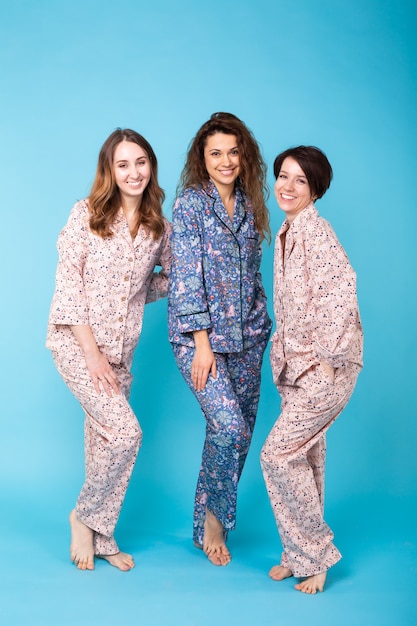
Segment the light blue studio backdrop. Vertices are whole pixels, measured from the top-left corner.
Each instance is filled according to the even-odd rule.
[[[327,517],[346,545],[366,553],[369,538],[377,536],[382,546],[407,545],[415,558],[416,430],[415,386],[416,332],[416,6],[413,0],[308,0],[179,2],[130,2],[21,0],[0,3],[1,172],[3,236],[0,250],[2,273],[2,409],[1,496],[3,500],[2,538],[11,560],[24,537],[62,560],[68,557],[66,516],[77,495],[83,479],[82,412],[58,376],[44,342],[57,258],[55,242],[74,202],[89,193],[101,144],[116,126],[136,128],[152,143],[159,161],[160,182],[166,191],[165,213],[169,216],[189,140],[213,111],[232,111],[246,122],[258,139],[269,167],[271,225],[274,235],[283,219],[273,196],[273,159],[280,150],[301,143],[318,145],[326,152],[334,168],[334,181],[325,198],[317,203],[319,211],[331,221],[357,272],[359,297],[365,333],[365,366],[350,404],[328,436]],[[205,427],[198,406],[178,374],[167,339],[165,301],[146,307],[143,332],[135,358],[132,402],[144,431],[144,440],[120,521],[118,537],[122,545],[135,552],[146,547],[146,532],[188,538],[191,533],[192,501]],[[258,462],[260,448],[279,411],[279,397],[273,385],[266,354],[259,416],[253,443],[240,486],[238,525],[232,539],[256,552],[266,548],[275,560],[280,549]],[[265,245],[262,270],[272,316],[272,248]],[[52,544],[46,538],[54,528]]]

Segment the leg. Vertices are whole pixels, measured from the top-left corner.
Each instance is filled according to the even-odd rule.
[[[264,352],[267,345],[267,341],[262,341],[249,349],[239,353],[228,355],[228,369],[232,386],[237,398],[242,414],[244,420],[252,436],[256,420],[257,413],[260,395],[261,379],[261,371]],[[243,469],[249,448],[240,451],[239,460],[239,480]]]
[[[307,457],[308,463],[312,470],[322,511],[324,514],[324,476],[326,452],[326,435],[324,434],[307,452]]]
[[[210,559],[217,564],[224,564],[231,559],[224,542],[224,534],[235,527],[237,486],[242,467],[251,441],[252,429],[245,421],[238,398],[232,384],[229,368],[230,355],[217,354],[217,379],[210,377],[203,392],[195,392],[191,382],[190,373],[194,350],[183,346],[173,346],[178,366],[188,384],[199,402],[206,420],[206,438],[203,451],[201,468],[197,485],[194,518],[194,540],[196,544],[204,547],[209,556],[214,553],[217,557]]]
[[[74,509],[71,511],[69,519],[70,523],[71,531],[70,558],[77,565],[78,569],[85,570],[85,569],[92,570],[94,569],[94,531],[79,520]]]
[[[134,565],[131,556],[120,553],[113,536],[114,531],[140,444],[141,432],[138,422],[127,400],[131,376],[122,366],[114,366],[123,393],[109,397],[103,392],[98,395],[94,389],[82,355],[57,356],[56,364],[67,385],[80,402],[86,412],[85,429],[86,478],[74,510],[70,515],[72,533],[71,556],[80,569],[92,569],[92,553],[105,558],[121,569],[129,569]],[[88,540],[88,548],[86,548],[88,531],[92,531],[92,538]]]
[[[271,570],[271,577],[281,580],[291,574],[300,577],[316,577],[305,584],[296,587],[309,594],[323,588],[326,571],[339,560],[340,554],[332,542],[333,534],[323,519],[323,486],[325,443],[325,433],[345,406],[353,390],[358,371],[340,377],[333,383],[325,376],[321,367],[317,365],[304,374],[295,386],[283,385],[279,388],[283,401],[281,415],[268,437],[261,454],[262,469],[284,549],[281,565]]]

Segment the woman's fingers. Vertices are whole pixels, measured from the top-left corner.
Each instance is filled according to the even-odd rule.
[[[206,384],[209,370],[204,370],[200,369],[198,370],[193,370],[192,373],[192,381],[194,386],[197,391],[199,391],[203,390]]]
[[[93,382],[95,389],[99,394],[102,388],[108,396],[111,398],[112,392],[119,393],[119,389],[117,380],[116,376],[112,370],[109,371],[104,372],[97,375],[95,379],[93,377]]]

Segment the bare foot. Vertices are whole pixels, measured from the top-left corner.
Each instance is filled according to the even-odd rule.
[[[100,558],[106,560],[113,566],[123,571],[128,571],[134,568],[135,565],[132,556],[126,553],[120,551],[113,555],[96,555]]]
[[[71,528],[71,538],[70,553],[71,559],[77,566],[81,570],[94,570],[94,564],[93,531],[77,518],[75,510],[72,510],[69,517]]]
[[[231,555],[224,541],[223,527],[220,521],[207,509],[206,514],[206,518],[204,524],[204,532],[203,549],[209,560],[216,566],[225,566],[231,561]]]
[[[290,569],[281,565],[277,565],[277,566],[272,567],[269,573],[269,575],[273,580],[277,581],[281,581],[285,579],[293,576],[293,575]]]
[[[305,593],[310,594],[314,594],[318,591],[322,592],[324,588],[327,572],[324,572],[308,577],[300,583],[294,586],[296,589]]]

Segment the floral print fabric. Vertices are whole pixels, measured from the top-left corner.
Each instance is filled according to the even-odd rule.
[[[286,376],[294,382],[300,374],[311,366],[324,360],[334,369],[347,362],[362,365],[362,345],[363,337],[356,292],[356,276],[342,247],[329,223],[318,215],[316,208],[311,204],[298,215],[291,225],[285,220],[276,238],[274,261],[274,309],[276,328],[272,338],[271,361],[275,383],[285,365]]]
[[[89,227],[88,203],[84,199],[75,205],[58,239],[59,258],[56,277],[56,288],[52,302],[48,326],[47,345],[52,351],[57,368],[69,388],[80,403],[85,413],[85,448],[86,478],[76,505],[77,517],[94,531],[94,546],[96,554],[114,555],[118,550],[113,534],[142,437],[141,429],[128,401],[132,379],[130,371],[134,350],[140,337],[145,303],[166,296],[171,255],[170,248],[171,225],[165,220],[164,234],[156,241],[141,227],[133,241],[122,209],[113,224],[113,237],[104,239],[92,233]],[[70,325],[90,325],[100,351],[106,355],[117,377],[121,393],[108,396],[103,390],[98,395],[92,383],[82,350],[71,330]],[[155,265],[163,268],[156,273]]]
[[[333,382],[321,365],[315,365],[301,375],[294,386],[282,372],[278,387],[282,399],[281,414],[268,436],[261,453],[261,463],[267,489],[279,532],[283,549],[281,564],[290,569],[294,576],[302,577],[324,572],[342,557],[333,543],[333,533],[323,518],[324,500],[324,475],[327,431],[346,405],[353,391],[360,368],[356,363],[337,368]]]
[[[113,535],[137,455],[142,439],[142,432],[137,419],[128,401],[132,379],[130,372],[124,365],[113,365],[121,393],[109,396],[103,391],[97,394],[92,383],[82,352],[74,338],[72,346],[68,345],[69,350],[53,351],[54,360],[58,371],[70,390],[80,403],[85,412],[84,433],[85,463],[85,480],[76,504],[76,512],[78,519],[94,530],[94,549],[96,555],[107,555],[116,554],[119,550]]]
[[[233,219],[230,219],[214,184],[210,182],[206,188],[186,189],[177,199],[173,211],[172,260],[168,299],[169,321],[169,335],[179,369],[201,406],[206,422],[206,435],[196,493],[194,515],[194,542],[203,545],[204,525],[207,507],[222,523],[226,533],[235,527],[237,487],[250,444],[255,421],[259,397],[262,359],[272,324],[267,312],[266,299],[260,276],[261,250],[260,237],[255,225],[252,207],[241,190],[237,187]],[[193,331],[208,330],[209,341],[216,358],[218,376],[215,380],[210,376],[203,392],[196,392],[191,380],[191,364],[195,353]]]
[[[196,393],[191,380],[191,365],[195,352],[194,348],[173,344],[174,353],[177,364],[184,378],[200,404],[206,421],[206,436],[202,456],[202,461],[196,489],[194,511],[194,542],[203,546],[204,524],[207,508],[222,522],[226,535],[228,531],[235,528],[236,514],[237,487],[250,445],[255,424],[260,391],[262,361],[267,339],[242,353],[216,354],[217,378],[210,376],[203,391]]]
[[[113,226],[113,237],[104,239],[91,231],[89,227],[88,202],[83,199],[74,206],[67,224],[60,233],[58,240],[59,259],[56,276],[56,287],[51,306],[46,347],[56,350],[60,348],[70,330],[69,325],[90,325],[99,348],[107,357],[110,363],[121,363],[123,352],[132,356],[140,335],[145,304],[166,296],[171,255],[170,244],[171,225],[165,220],[165,234],[156,241],[141,226],[133,242],[125,216],[121,209]],[[157,265],[163,266],[160,272],[153,271]]]
[[[172,343],[194,346],[192,332],[207,328],[211,346],[214,352],[239,352],[261,341],[270,334],[271,325],[266,306],[266,298],[260,276],[261,250],[259,234],[256,229],[252,209],[242,191],[237,187],[234,216],[231,222],[214,184],[210,182],[205,189],[187,189],[177,198],[173,211],[172,260],[169,291],[169,338]]]
[[[312,203],[298,215],[290,225],[286,219],[277,235],[274,259],[274,309],[276,320],[276,330],[273,336],[270,356],[274,380],[282,399],[281,414],[265,442],[261,455],[261,463],[268,492],[284,549],[281,564],[290,569],[295,576],[308,576],[325,571],[339,560],[340,554],[332,543],[333,533],[323,520],[324,472],[326,443],[325,433],[346,405],[353,391],[362,363],[362,348],[363,336],[356,294],[356,277],[344,251],[330,225],[319,216]],[[333,380],[326,370],[322,362],[327,362],[335,372]]]

